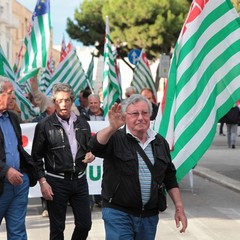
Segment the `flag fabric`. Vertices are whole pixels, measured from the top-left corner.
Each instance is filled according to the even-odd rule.
[[[24,56],[22,65],[20,71],[20,75],[19,82],[24,83],[28,79],[32,77],[37,75],[40,69],[46,67],[47,60],[50,42],[50,25],[51,27],[50,18],[50,0],[38,0],[33,14],[31,23],[28,29],[28,31],[24,40],[24,44],[26,49]]]
[[[46,90],[50,84],[52,76],[48,68],[44,68],[41,74],[39,82],[39,87],[41,91],[41,92],[45,93]]]
[[[177,178],[179,182],[197,163],[210,146],[215,135],[218,120],[227,113],[240,97],[240,19],[230,0],[194,0],[192,4],[186,20],[179,37],[172,57],[167,88],[165,105],[162,116],[159,114],[153,128],[166,138],[172,149],[171,156],[177,170]]]
[[[88,67],[87,74],[86,72],[87,80],[87,86],[85,87],[89,86],[89,87],[93,93],[93,78],[94,62],[94,56],[92,53],[92,57]]]
[[[133,73],[133,79],[131,83],[131,86],[135,87],[138,94],[139,93],[140,93],[143,88],[149,88],[153,91],[154,97],[154,101],[156,104],[157,100],[157,96],[156,89],[152,75],[147,57],[145,52],[143,48],[140,55],[140,56]]]
[[[1,44],[0,47],[0,75],[3,76],[4,76],[10,79],[10,80],[15,81],[15,75],[6,57],[4,53]]]
[[[60,62],[65,58],[67,54],[67,51],[65,39],[64,33],[63,35],[61,46],[60,59],[59,63]]]
[[[4,76],[11,80],[11,82],[13,85],[15,92],[16,98],[16,102],[19,107],[21,111],[21,116],[22,120],[28,120],[28,119],[36,116],[36,113],[33,108],[31,104],[28,99],[24,96],[20,87],[15,81],[15,75],[7,59],[6,58],[1,46],[0,47],[0,75]]]
[[[47,62],[47,64],[46,68],[44,68],[41,74],[39,85],[40,90],[41,90],[44,94],[49,85],[51,81],[53,72],[54,72],[54,61],[52,57],[52,54],[50,54],[50,56]]]
[[[32,90],[30,80],[31,82],[31,79],[27,81],[22,85],[21,86],[23,87],[21,87],[23,90],[24,94],[28,95],[31,91]]]
[[[16,78],[16,80],[19,76],[20,72],[19,70],[21,58],[23,49],[23,43],[22,41],[17,55],[16,58],[15,62],[13,66],[13,70],[15,74]]]
[[[122,84],[121,73],[120,69],[120,65],[117,61],[117,58],[115,58],[115,66],[117,79],[119,87],[119,100],[122,101],[122,86],[121,88]]]
[[[103,103],[104,117],[106,117],[108,112],[108,111],[116,101],[116,100],[120,98],[120,89],[121,89],[118,82],[116,73],[115,64],[115,60],[113,54],[111,41],[110,36],[110,32],[108,22],[108,17],[106,17],[106,27],[105,34],[104,55],[104,63],[103,84],[103,98],[104,96]]]
[[[52,87],[55,83],[66,83],[70,85],[73,89],[75,96],[77,96],[82,88],[83,90],[85,85],[86,87],[86,81],[87,77],[85,72],[84,71],[81,63],[74,48],[70,42],[67,47],[68,48],[68,52],[64,59],[59,63],[52,76],[51,82],[46,90],[46,95],[51,95],[51,91]]]
[[[49,58],[47,62],[47,66],[46,67],[51,75],[52,75],[55,69],[55,62],[52,56],[52,52],[50,52],[50,54]]]

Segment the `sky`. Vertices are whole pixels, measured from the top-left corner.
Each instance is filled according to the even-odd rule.
[[[82,0],[50,0],[51,21],[51,22],[53,29],[53,44],[56,45],[60,45],[64,34],[66,43],[71,39],[65,31],[66,25],[66,21],[68,17],[72,19],[73,21],[75,9],[79,9],[80,3],[81,5]],[[16,0],[31,11],[33,11],[35,8],[37,1],[38,0]],[[75,47],[80,46],[82,44],[76,41],[72,41]]]

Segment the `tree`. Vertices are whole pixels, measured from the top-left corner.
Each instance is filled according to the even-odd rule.
[[[120,41],[129,43],[123,51],[126,54],[130,49],[137,48],[144,48],[147,54],[148,58],[152,59],[163,53],[169,54],[170,50],[175,44],[183,24],[190,5],[189,0],[117,0],[119,1],[111,0],[84,0],[80,6],[80,10],[76,10],[74,16],[74,21],[68,18],[67,23],[67,31],[71,38],[81,41],[85,46],[93,45],[97,40],[99,43],[99,50],[102,51],[104,43],[105,25],[105,20],[106,14],[109,18],[109,23],[111,30],[111,39],[115,45]]]
[[[101,54],[103,52],[104,42],[105,26],[105,22],[102,16],[102,9],[104,1],[94,0],[84,0],[82,4],[80,4],[80,10],[76,9],[74,15],[74,21],[67,17],[67,26],[66,30],[70,37],[81,42],[86,46],[96,45]]]

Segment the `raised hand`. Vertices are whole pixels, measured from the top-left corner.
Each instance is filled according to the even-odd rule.
[[[115,103],[109,111],[108,114],[108,116],[110,127],[116,130],[122,126],[123,126],[125,122],[124,121],[121,109],[121,104]]]

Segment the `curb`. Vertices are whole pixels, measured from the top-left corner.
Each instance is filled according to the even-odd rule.
[[[212,182],[216,183],[231,190],[235,192],[240,193],[240,182],[236,180],[230,178],[216,172],[212,171],[209,169],[204,167],[198,166],[192,172],[198,176],[205,178]]]

